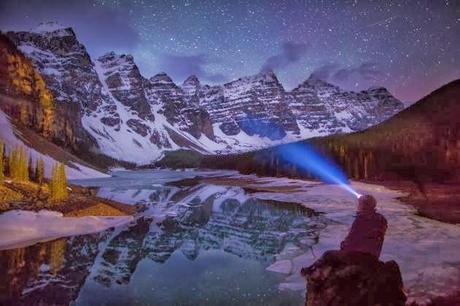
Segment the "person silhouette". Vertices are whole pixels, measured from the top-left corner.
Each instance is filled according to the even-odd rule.
[[[369,195],[363,195],[359,197],[358,202],[357,214],[348,234],[344,240],[340,243],[340,250],[348,252],[361,252],[371,254],[377,258],[380,257],[386,231],[388,226],[387,221],[384,216],[376,212],[376,202],[375,198]]]
[[[340,244],[340,250],[328,250],[314,263],[308,267],[302,268],[301,275],[307,280],[307,291],[305,305],[310,306],[404,306],[407,299],[403,289],[404,288],[400,270],[398,264],[393,260],[385,262],[379,260],[387,227],[387,221],[384,216],[376,212],[376,199],[368,194],[359,197],[356,217],[346,237]]]

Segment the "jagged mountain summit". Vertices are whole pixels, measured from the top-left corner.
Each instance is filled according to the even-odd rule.
[[[176,85],[166,73],[160,73],[150,78],[142,76],[131,55],[122,55],[111,52],[92,60],[84,45],[80,43],[72,28],[64,28],[54,24],[46,24],[27,32],[8,32],[7,35],[14,43],[32,62],[36,70],[42,75],[56,102],[75,105],[79,113],[76,128],[92,141],[92,150],[117,159],[143,164],[149,163],[161,157],[164,151],[186,148],[209,154],[232,153],[258,149],[277,144],[323,135],[361,130],[381,122],[403,109],[403,103],[394,98],[385,88],[373,88],[359,93],[346,91],[323,81],[310,78],[292,91],[285,90],[273,71],[266,71],[221,85],[203,85],[195,74],[191,76],[180,85]]]

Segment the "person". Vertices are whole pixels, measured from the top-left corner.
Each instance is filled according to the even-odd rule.
[[[380,257],[386,231],[388,226],[387,221],[384,216],[376,212],[376,199],[370,195],[363,195],[359,197],[358,202],[357,214],[348,234],[345,239],[341,242],[340,249],[347,252],[361,252],[371,254],[377,258]]]
[[[311,266],[302,268],[301,274],[307,282],[306,306],[402,306],[406,305],[407,298],[404,291],[404,286],[398,264],[393,260],[385,262],[379,260],[387,227],[387,221],[382,215],[376,212],[376,201],[370,194],[359,197],[356,217],[346,238],[341,242],[340,250],[328,250],[317,260]]]

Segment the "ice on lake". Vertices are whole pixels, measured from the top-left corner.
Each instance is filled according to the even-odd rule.
[[[84,185],[98,187],[100,196],[133,204],[143,204],[146,208],[129,224],[94,234],[71,237],[2,252],[0,270],[8,280],[17,280],[0,295],[8,296],[11,301],[31,302],[39,299],[43,302],[75,301],[76,305],[107,304],[152,304],[158,305],[181,304],[224,304],[304,305],[305,283],[299,273],[301,267],[310,265],[326,251],[337,248],[353,221],[357,199],[335,186],[297,180],[245,176],[229,171],[160,171],[117,172],[113,178],[78,181]],[[379,211],[388,219],[389,226],[382,255],[382,260],[395,260],[400,266],[406,291],[411,299],[423,302],[431,297],[450,293],[460,281],[459,226],[447,224],[416,216],[414,210],[395,199],[402,194],[380,186],[354,183],[353,187],[361,193],[369,193],[377,197]],[[172,185],[167,183],[197,176],[209,177],[224,176],[247,182],[247,191],[241,186],[226,186],[211,184],[196,184]],[[255,192],[253,186],[292,186],[293,190],[281,192]]]

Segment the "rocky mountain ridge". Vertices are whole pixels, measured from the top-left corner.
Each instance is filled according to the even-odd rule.
[[[86,131],[92,141],[92,149],[113,158],[143,164],[149,163],[161,157],[164,151],[186,148],[207,154],[216,154],[242,152],[321,135],[350,132],[367,128],[388,118],[403,109],[403,104],[395,98],[384,88],[371,89],[357,93],[344,91],[334,85],[310,78],[292,91],[285,90],[273,71],[268,71],[220,85],[202,85],[197,76],[189,76],[182,85],[176,85],[166,73],[160,73],[148,79],[142,76],[131,55],[119,55],[111,52],[92,60],[84,45],[79,42],[73,29],[48,24],[37,30],[26,32],[8,32],[7,36],[31,61],[36,70],[42,75],[46,85],[52,93],[56,104],[66,103],[78,105],[81,121],[79,129]]]

